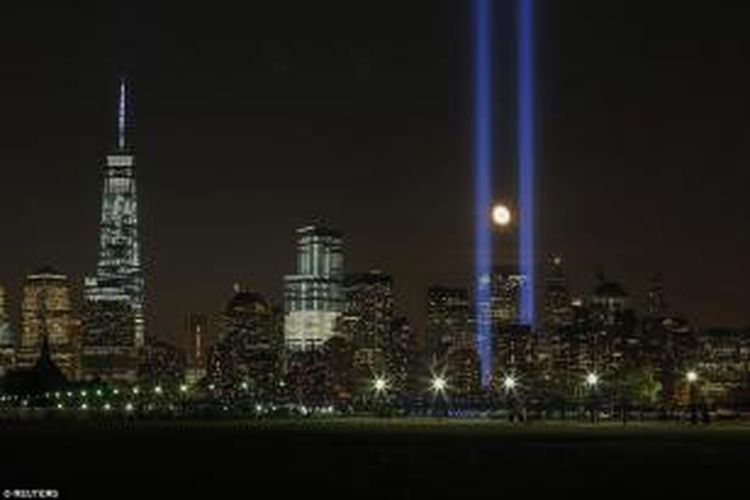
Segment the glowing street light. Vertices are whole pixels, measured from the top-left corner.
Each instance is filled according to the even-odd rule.
[[[373,385],[375,392],[379,394],[384,392],[387,388],[387,382],[384,378],[380,377],[379,377],[374,380]]]
[[[435,376],[432,381],[431,386],[432,391],[436,393],[443,393],[447,386],[447,382],[444,377],[440,376]]]
[[[249,386],[247,382],[243,381],[241,384],[242,391],[243,390],[248,390]]]
[[[517,381],[513,376],[507,375],[503,380],[503,388],[507,391],[505,392],[513,391],[517,386]]]
[[[599,382],[599,377],[595,372],[591,372],[586,375],[585,384],[590,388],[594,388]]]
[[[592,424],[597,421],[597,408],[595,395],[594,391],[600,380],[599,376],[594,372],[589,372],[586,376],[585,383],[588,388],[591,391],[589,395],[592,399],[590,403],[590,420]]]
[[[138,395],[140,391],[139,387],[138,386],[134,386],[132,390],[133,394]]]
[[[134,408],[132,403],[128,402],[125,406],[125,410],[128,412],[132,412]]]
[[[159,395],[162,394],[163,390],[161,386],[159,385],[158,385],[154,388],[154,392]]]
[[[188,386],[185,384],[181,384],[179,389],[181,393],[186,393],[188,390]]]
[[[687,372],[686,376],[686,380],[691,384],[697,382],[698,378],[699,378],[697,373],[695,370],[691,370]]]

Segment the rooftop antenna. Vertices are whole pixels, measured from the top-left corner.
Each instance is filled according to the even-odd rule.
[[[126,123],[126,86],[125,79],[121,77],[119,91],[118,118],[118,148],[121,152],[125,149]]]

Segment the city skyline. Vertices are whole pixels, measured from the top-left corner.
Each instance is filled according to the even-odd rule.
[[[437,6],[425,31],[412,33],[396,22],[394,39],[404,43],[375,48],[375,19],[360,38],[345,29],[337,46],[315,37],[308,52],[288,32],[275,40],[260,33],[246,43],[258,51],[244,59],[226,46],[233,38],[212,31],[207,51],[216,50],[216,79],[206,77],[212,59],[199,50],[183,50],[146,28],[146,39],[160,41],[157,54],[197,55],[196,65],[174,59],[160,71],[139,40],[121,57],[122,48],[104,44],[105,53],[82,51],[70,61],[44,44],[57,28],[43,15],[37,30],[50,29],[23,51],[32,63],[13,60],[15,71],[4,83],[18,99],[10,106],[15,125],[6,136],[20,139],[3,151],[3,163],[19,165],[9,177],[1,211],[9,215],[22,205],[21,217],[5,218],[7,244],[0,251],[0,280],[10,298],[8,312],[16,318],[22,277],[48,263],[70,276],[73,286],[93,268],[99,195],[97,164],[114,139],[110,92],[119,73],[110,62],[120,57],[132,65],[140,186],[143,209],[145,267],[149,277],[147,311],[156,336],[175,339],[185,311],[218,312],[237,280],[281,304],[281,277],[294,267],[294,230],[318,219],[343,231],[348,273],[380,268],[393,276],[398,302],[416,325],[422,322],[429,285],[470,285],[473,252],[471,242],[469,83],[457,68],[469,69],[471,56],[464,40],[457,49],[441,39],[448,32],[460,40],[468,25],[468,8],[448,2]],[[600,268],[634,296],[645,295],[651,274],[663,272],[671,310],[703,325],[746,325],[747,265],[741,250],[748,235],[741,223],[742,192],[730,175],[741,170],[742,153],[720,145],[741,143],[739,136],[719,136],[704,126],[699,155],[676,153],[668,145],[690,130],[663,112],[676,103],[664,91],[703,59],[687,57],[670,72],[661,63],[682,52],[680,35],[660,41],[649,22],[643,21],[646,43],[655,48],[653,60],[633,62],[640,48],[627,46],[627,35],[616,30],[602,44],[623,53],[621,60],[599,62],[597,77],[612,84],[615,77],[630,76],[607,92],[566,96],[565,78],[577,78],[576,70],[595,60],[596,50],[584,46],[583,63],[560,57],[571,67],[556,77],[538,80],[542,91],[541,140],[538,265],[552,252],[564,255],[574,293],[589,292]],[[676,91],[682,99],[694,98],[699,116],[720,116],[730,125],[736,115],[708,92],[721,79],[702,74]],[[580,50],[590,35],[604,35],[593,27],[574,36],[551,20],[551,9],[561,9],[562,19],[589,26],[563,7],[546,7],[539,12],[540,22]],[[512,18],[497,5],[499,67],[513,80],[513,58],[504,45]],[[629,84],[644,84],[651,77],[657,84],[653,94],[632,114],[620,104]],[[540,40],[540,77],[565,68],[551,54],[563,54],[566,46]],[[726,53],[733,32],[709,41],[711,30],[692,41],[696,55]],[[500,171],[511,170],[513,142],[504,117],[499,121]],[[591,136],[594,117],[605,118],[590,107],[601,100],[614,115],[595,127],[620,131],[622,145],[602,132]],[[578,132],[565,131],[561,113],[570,100],[587,105],[571,114],[583,125]],[[715,172],[717,184],[697,183],[701,171],[726,154],[727,173]],[[635,15],[625,7],[582,8],[590,18]],[[715,30],[724,10],[708,11],[705,24]],[[718,71],[734,75],[730,56],[717,60]],[[332,62],[337,50],[355,49],[340,67]],[[390,139],[392,147],[374,148],[373,131]],[[433,91],[405,108],[420,84]],[[551,137],[551,131],[573,140],[568,149]],[[362,104],[372,101],[388,105],[379,114]],[[500,245],[500,262],[512,260],[513,251]],[[397,56],[399,50],[421,62],[413,67]],[[28,122],[25,105],[45,119]],[[501,95],[513,86],[496,74]],[[650,128],[653,121],[671,124],[674,131]],[[503,193],[514,183],[500,178],[496,191]],[[188,72],[182,87],[172,86],[181,70]],[[593,190],[572,185],[590,177]],[[740,84],[747,75],[739,72],[727,91]],[[210,127],[219,125],[221,138],[209,137]],[[26,22],[34,10],[13,13]],[[236,60],[247,61],[247,70],[233,69]],[[680,15],[697,20],[698,11],[687,10]],[[511,101],[501,96],[499,109],[511,107]],[[319,104],[290,99],[296,93]],[[268,18],[278,20],[279,13],[267,7]],[[19,89],[30,78],[36,78],[28,90]],[[634,165],[638,175],[619,172]],[[344,116],[354,128],[336,124]],[[603,168],[598,174],[594,164],[620,165]],[[105,9],[95,15],[114,20]],[[262,220],[270,209],[274,224]],[[411,21],[417,14],[407,9],[404,14]],[[254,93],[242,84],[255,81]],[[691,200],[706,200],[697,210]],[[262,147],[261,137],[275,146]],[[582,158],[586,168],[573,166]]]
[[[632,0],[408,0],[172,4],[134,1],[50,6],[16,2],[3,10],[0,46],[5,49],[0,84],[0,420],[0,479],[3,498],[217,497],[251,495],[387,498],[463,497],[485,491],[528,497],[614,491],[634,497],[746,489],[750,439],[750,233],[747,189],[750,135],[750,3]]]

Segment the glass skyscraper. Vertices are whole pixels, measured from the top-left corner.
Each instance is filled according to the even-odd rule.
[[[297,230],[298,238],[297,273],[284,278],[285,290],[285,314],[284,331],[285,345],[292,350],[305,350],[318,347],[334,335],[337,321],[343,309],[343,264],[342,235],[337,231],[317,226],[308,226]]]
[[[95,276],[86,278],[85,288],[84,341],[84,358],[96,375],[120,378],[132,378],[135,364],[134,355],[144,343],[145,329],[143,298],[144,281],[140,262],[135,165],[135,157],[126,140],[127,134],[126,120],[127,116],[125,82],[121,81],[119,89],[117,149],[107,156],[103,174],[103,187],[100,235],[99,257]],[[133,362],[121,367],[109,366],[116,359],[127,360],[131,358]],[[106,356],[110,361],[91,359]],[[105,366],[110,373],[99,373]]]

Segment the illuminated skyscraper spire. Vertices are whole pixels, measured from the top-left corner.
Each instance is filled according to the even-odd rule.
[[[120,79],[117,107],[117,143],[115,151],[107,156],[103,171],[103,187],[100,226],[99,257],[95,276],[87,277],[85,285],[86,312],[84,326],[84,366],[92,377],[130,379],[135,376],[135,357],[138,348],[143,346],[145,338],[144,304],[144,281],[140,260],[137,197],[135,167],[135,156],[126,141],[127,129],[127,90],[125,79]]]
[[[119,91],[118,120],[118,151],[125,151],[126,141],[126,83],[124,78],[121,78],[120,82]]]

